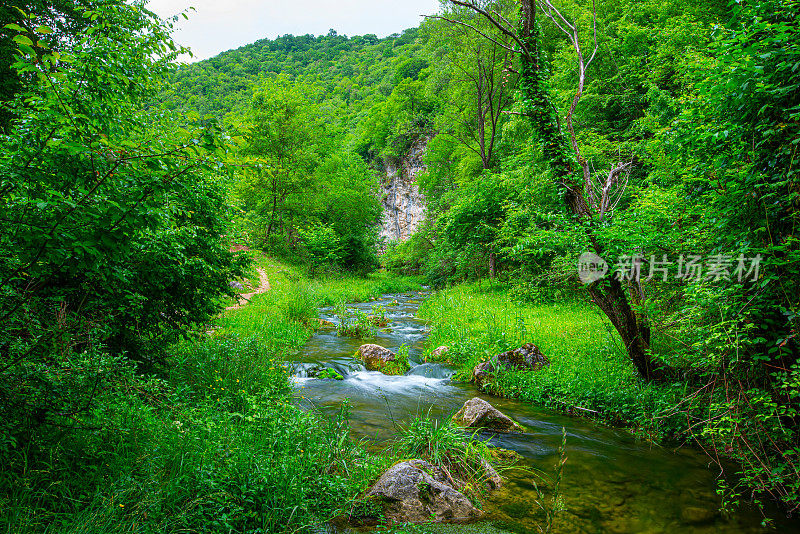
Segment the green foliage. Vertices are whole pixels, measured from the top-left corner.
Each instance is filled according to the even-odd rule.
[[[332,227],[319,225],[308,229],[300,230],[300,236],[304,243],[309,259],[309,264],[312,271],[316,271],[325,266],[333,267],[339,264],[342,260],[344,253],[344,248],[339,236]]]
[[[153,382],[134,380],[134,373],[149,372],[165,361],[167,347],[195,325],[217,314],[219,298],[232,293],[227,281],[241,274],[242,262],[229,253],[224,239],[227,215],[225,187],[216,165],[223,149],[215,127],[195,119],[184,122],[144,105],[168,71],[169,62],[180,52],[169,39],[170,27],[137,4],[88,3],[79,32],[61,36],[57,49],[46,40],[48,17],[19,12],[20,23],[7,29],[17,33],[14,68],[21,85],[6,107],[12,117],[0,151],[0,300],[0,353],[4,362],[0,375],[0,442],[8,462],[4,483],[9,489],[33,475],[14,495],[31,499],[34,507],[62,511],[77,503],[88,504],[101,457],[110,453],[101,439],[119,440],[121,434],[103,435],[126,424],[115,416],[125,402],[121,391],[149,388]],[[52,463],[52,480],[26,471],[32,466],[45,474]],[[77,464],[74,482],[64,477],[72,461]],[[49,493],[52,484],[62,483],[65,489]],[[103,411],[109,412],[109,426],[103,421]]]
[[[293,85],[285,76],[264,84],[253,100],[252,105],[239,128],[243,131],[241,154],[245,163],[235,186],[235,199],[242,211],[241,225],[244,241],[264,246],[273,253],[299,257],[308,262],[312,271],[344,268],[367,273],[376,267],[375,249],[377,244],[375,224],[381,213],[375,174],[358,155],[344,151],[334,152],[332,147],[339,142],[337,133],[321,116],[322,109],[312,102],[310,94],[315,88]]]
[[[399,429],[394,445],[396,455],[402,458],[421,458],[435,465],[444,466],[452,475],[464,481],[466,485],[461,491],[475,500],[485,489],[486,477],[490,475],[486,467],[491,465],[493,459],[488,445],[476,437],[476,433],[468,434],[452,423],[451,419],[441,420],[432,418],[428,415],[414,419]]]
[[[457,377],[470,380],[475,365],[503,352],[533,341],[552,364],[536,372],[499,370],[489,387],[493,393],[516,398],[576,414],[630,427],[652,439],[662,438],[678,438],[686,429],[685,417],[670,412],[687,386],[679,384],[658,384],[646,383],[635,376],[632,366],[611,327],[598,311],[584,303],[564,303],[549,305],[514,304],[507,291],[481,292],[473,284],[439,292],[420,307],[420,316],[432,324],[427,343],[429,347],[448,346],[449,350],[444,355],[448,362],[458,367]]]
[[[338,320],[337,329],[337,333],[341,336],[347,336],[365,339],[374,338],[377,331],[373,320],[366,312],[358,308],[352,309],[348,308],[343,301],[334,307],[334,312]]]
[[[170,348],[166,368],[159,379],[141,375],[130,361],[100,353],[86,353],[68,362],[85,374],[84,380],[98,389],[91,408],[79,416],[80,427],[69,433],[52,426],[40,431],[37,440],[24,449],[3,441],[3,455],[10,461],[0,480],[3,490],[1,521],[15,531],[91,532],[136,530],[170,532],[217,530],[287,532],[307,529],[349,509],[352,502],[378,474],[386,462],[369,454],[348,438],[347,407],[333,417],[297,408],[291,399],[289,376],[282,354],[303,344],[311,331],[306,326],[308,301],[319,302],[344,294],[338,280],[312,285],[290,266],[256,256],[258,264],[268,275],[273,289],[256,297],[245,307],[222,316],[216,329]],[[350,291],[368,291],[392,283],[387,279],[360,281],[349,279]],[[61,377],[60,387],[87,387],[74,381],[74,377]],[[90,373],[101,366],[106,373],[101,383]]]

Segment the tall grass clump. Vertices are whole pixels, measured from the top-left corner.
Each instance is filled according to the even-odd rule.
[[[339,302],[334,308],[334,313],[338,320],[337,329],[338,335],[367,339],[375,337],[377,330],[373,320],[365,311],[358,309],[349,309],[344,302]]]
[[[393,446],[395,455],[402,458],[420,458],[445,469],[452,477],[465,483],[460,490],[473,499],[477,498],[485,491],[487,482],[492,475],[497,474],[491,464],[492,460],[491,450],[485,442],[478,439],[476,432],[468,433],[454,424],[450,418],[439,420],[427,415],[415,418],[405,425],[399,427]]]
[[[164,378],[142,377],[132,365],[123,365],[117,386],[99,391],[97,404],[69,433],[57,428],[38,437],[39,446],[10,459],[1,479],[4,491],[0,523],[12,532],[297,532],[337,515],[364,487],[364,481],[373,477],[382,464],[349,438],[346,410],[331,416],[299,409],[290,398],[288,375],[278,360],[254,338],[233,338],[187,344],[178,348],[173,367]]]

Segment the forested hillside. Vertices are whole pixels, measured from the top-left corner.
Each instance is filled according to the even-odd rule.
[[[414,457],[452,469],[473,515],[505,466],[474,433],[462,433],[438,402],[480,395],[530,415],[530,405],[627,429],[644,442],[698,447],[719,475],[711,505],[690,490],[654,524],[636,523],[636,494],[672,488],[672,480],[603,479],[602,502],[559,495],[568,444],[551,446],[557,474],[522,483],[531,506],[504,503],[486,515],[514,532],[696,531],[739,532],[737,508],[760,511],[765,527],[800,510],[800,40],[798,0],[716,0],[698,4],[672,0],[450,0],[418,26],[388,37],[327,35],[268,38],[190,65],[175,62],[186,50],[172,42],[173,26],[135,0],[39,0],[0,7],[0,453],[0,532],[302,532],[327,526],[379,524],[377,532],[428,532],[418,525],[393,525],[366,493],[385,468]],[[406,164],[414,148],[414,183],[425,197],[425,221],[408,240],[383,244],[379,234],[385,174]],[[356,406],[367,440],[383,430],[396,433],[384,451],[351,437],[346,396],[371,395]],[[365,345],[390,359],[384,372],[367,364]],[[371,343],[381,336],[397,345],[390,356]],[[545,456],[523,444],[524,463]],[[399,426],[392,408],[407,409]],[[590,438],[572,450],[585,454]]]
[[[534,29],[519,31],[519,4],[452,2],[440,14],[398,37],[289,37],[257,43],[180,70],[175,78],[174,106],[236,116],[246,113],[250,89],[270,79],[290,79],[321,110],[336,144],[378,171],[386,158],[400,158],[417,139],[430,137],[425,158],[429,171],[418,180],[428,202],[428,222],[409,242],[394,244],[381,261],[396,272],[424,275],[435,286],[497,277],[519,303],[590,298],[612,322],[641,378],[667,383],[687,376],[692,400],[675,411],[697,421],[687,426],[746,464],[745,478],[758,487],[796,503],[796,461],[779,452],[798,440],[796,431],[780,426],[776,418],[795,418],[791,377],[796,371],[798,266],[796,170],[798,85],[795,2],[703,3],[648,1],[592,4],[570,1],[540,4]],[[577,280],[576,259],[585,250],[601,256],[611,268],[612,280],[585,286]],[[733,380],[747,403],[735,403],[715,385]],[[685,432],[686,423],[656,425],[665,434]],[[592,407],[603,402],[578,394],[579,401]],[[464,353],[464,365],[474,365],[476,356]],[[752,445],[766,431],[772,440]]]

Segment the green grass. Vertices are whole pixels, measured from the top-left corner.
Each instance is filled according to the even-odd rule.
[[[682,391],[679,384],[656,385],[646,383],[638,378],[615,332],[605,317],[591,304],[579,302],[539,305],[521,305],[513,303],[505,291],[482,292],[473,285],[465,285],[437,293],[423,304],[418,314],[431,324],[431,332],[427,341],[428,353],[442,344],[451,347],[444,357],[459,368],[458,378],[468,379],[475,365],[501,352],[532,342],[540,348],[552,364],[539,371],[499,371],[491,388],[494,393],[599,419],[612,424],[627,426],[655,438],[668,437],[683,429],[683,422],[671,417],[662,417],[663,412],[674,405]]]
[[[451,474],[467,483],[468,489],[472,489],[469,496],[476,497],[484,488],[484,480],[486,476],[485,465],[491,465],[493,460],[490,449],[486,443],[476,438],[476,433],[469,434],[454,424],[450,419],[438,420],[427,416],[416,418],[398,430],[395,445],[395,455],[405,458],[421,458],[433,464],[446,467]]]
[[[383,294],[419,290],[421,286],[418,277],[396,277],[384,271],[362,277],[346,274],[313,279],[307,278],[301,269],[258,254],[254,254],[254,264],[267,272],[271,287],[270,291],[254,296],[249,304],[240,309],[225,312],[218,322],[220,329],[217,335],[237,334],[247,336],[254,335],[282,350],[300,348],[318,324],[315,320],[319,308],[343,303],[367,301]]]
[[[119,359],[119,381],[99,386],[91,410],[78,416],[72,429],[42,428],[26,448],[3,448],[14,451],[0,475],[0,533],[41,532],[63,533],[158,532],[299,532],[344,512],[390,460],[364,451],[360,443],[349,440],[346,407],[336,417],[298,408],[292,399],[288,373],[283,364],[286,352],[301,347],[315,329],[318,307],[336,302],[366,299],[387,292],[419,289],[418,280],[409,278],[396,279],[381,273],[362,278],[347,276],[309,281],[300,269],[258,255],[249,273],[254,288],[257,284],[256,266],[266,269],[273,289],[257,296],[243,308],[222,313],[214,324],[200,328],[188,339],[171,348],[167,366],[157,378],[140,375],[132,363]]]

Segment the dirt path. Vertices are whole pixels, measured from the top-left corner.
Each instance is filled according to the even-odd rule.
[[[270,290],[270,284],[266,272],[260,268],[256,268],[259,275],[259,285],[254,292],[240,294],[238,298],[239,302],[234,305],[226,307],[225,310],[233,310],[240,309],[249,302],[254,295],[258,294],[262,294]]]

